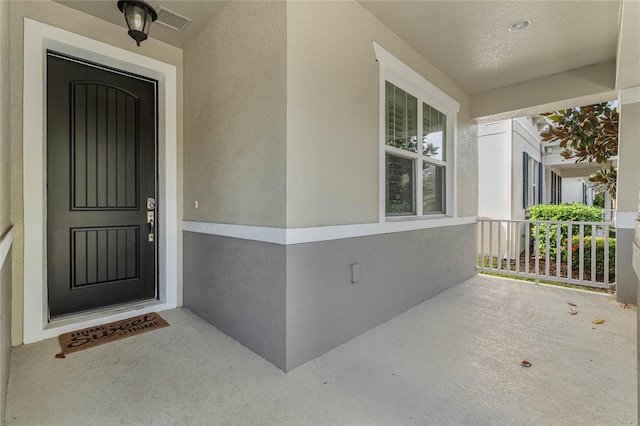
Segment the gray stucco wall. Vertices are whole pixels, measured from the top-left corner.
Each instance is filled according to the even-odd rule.
[[[10,7],[9,2],[1,1],[0,6],[0,238],[4,235],[11,225],[11,133],[10,124],[11,98],[10,94],[11,88],[10,67],[11,63],[10,50],[10,22],[9,17]],[[4,419],[6,395],[11,347],[11,320],[12,270],[11,266],[12,250],[9,250],[6,260],[0,259],[0,419]]]
[[[184,232],[185,273],[184,280],[185,306],[216,327],[286,372],[313,359],[474,275],[476,251],[476,224],[291,245],[288,246],[188,232]],[[360,265],[361,277],[359,283],[351,283],[351,266],[354,262]]]
[[[429,58],[422,57],[356,1],[321,1],[287,2],[287,145],[287,228],[297,228],[378,222],[380,213],[379,197],[380,193],[380,65],[376,60],[373,45],[374,41],[460,104],[456,132],[457,216],[476,216],[478,205],[477,131],[475,122],[469,119],[469,95],[429,62]]]
[[[11,284],[12,277],[11,266],[11,251],[10,251],[5,262],[1,265],[0,274],[0,418],[4,419],[4,412],[9,371],[9,365],[11,349],[11,297],[12,293]]]
[[[476,251],[476,224],[346,239],[287,246],[287,371],[292,369],[326,352],[474,275]],[[360,264],[361,280],[352,285],[350,265],[354,262]]]
[[[622,303],[630,303],[637,304],[638,281],[638,277],[635,272],[633,264],[634,230],[635,229],[626,229],[618,228],[616,232],[616,286],[617,300]]]
[[[280,368],[285,370],[285,247],[280,245],[224,237],[184,232],[184,303],[187,308],[219,329]]]
[[[379,106],[380,66],[375,57],[373,40],[460,104],[456,130],[457,216],[477,216],[477,124],[469,118],[469,95],[429,61],[429,57],[422,57],[360,4],[354,1],[287,2],[286,15],[286,174],[286,228],[296,228],[377,222],[379,218],[380,161]]]
[[[191,221],[294,229],[326,226],[377,223],[380,214],[379,65],[374,58],[373,39],[461,104],[457,124],[456,191],[457,216],[477,216],[477,127],[468,114],[469,96],[356,2],[232,2],[188,43],[184,52],[185,82],[185,138],[184,219]],[[295,368],[475,274],[476,225],[470,225],[285,246],[184,232],[184,305],[285,371]],[[350,285],[350,264],[361,264],[362,281]]]
[[[193,221],[277,227],[285,227],[287,154],[286,109],[286,14],[287,2],[269,1],[241,1],[230,3],[193,38],[184,49],[185,136],[184,163],[184,219]]]
[[[456,156],[457,162],[455,166],[457,171],[457,215],[461,217],[478,215],[478,199],[479,195],[478,188],[479,171],[478,150],[478,131],[477,124],[473,121],[466,118],[466,110],[464,115],[459,113],[458,117]]]
[[[637,231],[640,227],[640,221],[637,221],[636,224],[636,233],[635,231],[636,240],[633,246],[633,263],[636,276],[640,278],[640,247],[638,246],[638,242],[640,239],[640,232]],[[637,313],[637,353],[640,353],[640,310]],[[636,303],[640,298],[640,285],[638,285],[636,296],[637,296]],[[640,395],[640,380],[638,380],[638,395]],[[640,419],[640,403],[638,409],[638,419]],[[640,364],[640,359],[638,363]]]
[[[0,236],[10,226],[11,220],[11,187],[10,182],[11,178],[10,125],[11,98],[10,93],[11,84],[10,73],[10,59],[9,2],[0,2]]]
[[[616,208],[618,212],[636,212],[638,209],[638,191],[640,188],[640,175],[638,172],[638,163],[640,160],[640,102],[625,103],[620,106],[618,171],[616,194]]]

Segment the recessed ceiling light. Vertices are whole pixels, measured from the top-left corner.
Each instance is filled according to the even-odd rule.
[[[524,20],[519,20],[511,24],[508,29],[510,32],[521,31],[527,28],[531,25],[531,21],[530,20],[522,19]]]

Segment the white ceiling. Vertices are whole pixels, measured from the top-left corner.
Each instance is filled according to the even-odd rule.
[[[497,88],[594,64],[615,61],[618,35],[618,21],[621,0],[587,1],[451,1],[401,1],[359,0],[361,5],[469,93]],[[153,7],[163,6],[194,21],[181,34],[157,24],[152,26],[150,36],[179,47],[184,47],[187,41],[230,1],[149,1]],[[125,27],[124,19],[116,7],[116,1],[90,0],[55,0],[65,5]],[[521,19],[529,19],[533,24],[522,32],[508,32],[509,24]]]
[[[182,0],[160,1],[146,0],[156,11],[162,6],[192,21],[181,33],[156,23],[152,24],[149,36],[181,48],[185,47],[187,41],[193,37],[197,32],[230,2],[230,0],[214,0],[198,1]],[[117,7],[117,0],[53,0],[56,2],[126,28],[126,23],[124,17]]]
[[[423,56],[469,93],[496,88],[593,64],[614,61],[616,56],[619,7],[620,1],[360,1],[361,4]],[[529,19],[533,23],[528,29],[518,32],[508,32],[509,25],[520,19]]]

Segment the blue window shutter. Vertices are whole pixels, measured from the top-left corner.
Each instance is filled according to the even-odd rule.
[[[528,182],[529,174],[529,167],[528,169],[529,161],[529,156],[527,152],[523,152],[523,208],[526,209],[528,208],[528,192],[529,180]]]
[[[557,203],[560,204],[562,203],[562,178],[560,177],[558,177],[557,189],[558,193]]]
[[[542,205],[543,199],[543,186],[542,188],[543,177],[542,175],[543,171],[542,162],[538,163],[538,189],[537,187],[538,193],[538,203]]]

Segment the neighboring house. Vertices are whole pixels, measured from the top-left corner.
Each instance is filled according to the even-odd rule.
[[[627,165],[620,164],[619,206],[637,212],[640,105],[640,83],[633,60],[638,48],[634,34],[635,2],[590,2],[582,6],[583,18],[575,23],[573,10],[555,2],[513,2],[513,9],[486,2],[241,2],[158,2],[194,19],[182,34],[153,23],[150,37],[138,48],[128,35],[114,2],[0,1],[0,263],[0,408],[6,386],[10,347],[138,313],[184,306],[286,372],[324,353],[475,274],[478,203],[478,124],[584,103],[622,97],[622,145],[628,144]],[[56,56],[116,79],[136,80],[157,103],[138,108],[131,90],[60,72],[74,90],[53,92],[57,84],[46,85],[49,59]],[[93,296],[89,313],[73,304],[65,314],[52,314],[48,273],[61,272],[70,300],[113,283],[125,294],[103,294],[126,303],[100,307],[101,297]],[[527,204],[539,203],[536,149],[503,154],[505,162],[528,152]],[[138,139],[134,130],[142,119],[152,140],[146,155],[126,155]],[[508,27],[524,13],[534,15],[540,32],[509,34]],[[148,299],[127,298],[126,285],[148,278],[155,281]],[[150,194],[129,189],[140,175],[133,167],[138,158],[145,163]],[[539,33],[555,49],[557,39],[571,41],[542,64]],[[628,215],[624,242],[631,266],[634,216]],[[122,221],[89,222],[95,212],[113,212]],[[57,132],[73,138],[55,146],[46,137]],[[480,36],[496,61],[487,67],[486,50],[476,48]],[[510,35],[517,51],[523,55],[501,54]],[[500,197],[521,195],[500,181]],[[586,21],[603,24],[583,36]],[[69,166],[49,176],[47,164]],[[578,47],[587,54],[564,61]],[[107,126],[113,139],[100,139]],[[48,236],[58,224],[68,228]],[[65,215],[83,218],[72,225]],[[559,21],[545,18],[563,13]]]
[[[617,158],[610,159],[609,163],[597,165],[593,164],[576,163],[574,159],[565,159],[560,155],[561,149],[557,143],[542,143],[540,136],[540,130],[544,123],[542,118],[533,116],[513,119],[479,125],[478,130],[479,191],[478,204],[478,214],[482,217],[517,220],[527,218],[527,209],[538,204],[582,203],[593,206],[594,189],[588,185],[588,177],[597,170],[617,164]],[[606,193],[605,198],[606,208],[611,208],[611,197]]]
[[[583,162],[579,163],[575,163],[575,158],[566,159],[560,154],[563,149],[559,146],[559,142],[542,144],[543,161],[547,170],[551,170],[555,176],[561,178],[562,202],[570,203],[575,202],[589,205],[593,205],[595,194],[595,189],[589,183],[589,176],[601,169],[618,166],[618,156],[610,158],[608,162],[600,164],[595,163],[587,164]],[[613,202],[610,195],[607,191],[604,195],[605,202],[604,209],[613,209]],[[548,198],[551,202],[553,205],[553,200]],[[547,173],[545,177],[550,176]]]
[[[478,188],[478,216],[500,219],[525,219],[527,208],[546,201],[544,173],[540,139],[537,127],[531,117],[499,121],[478,126],[478,167],[479,171]]]
[[[563,197],[562,202],[567,203],[580,203],[592,206],[595,195],[595,189],[589,186],[587,178],[580,177],[578,178],[564,178],[562,181],[562,189]]]

